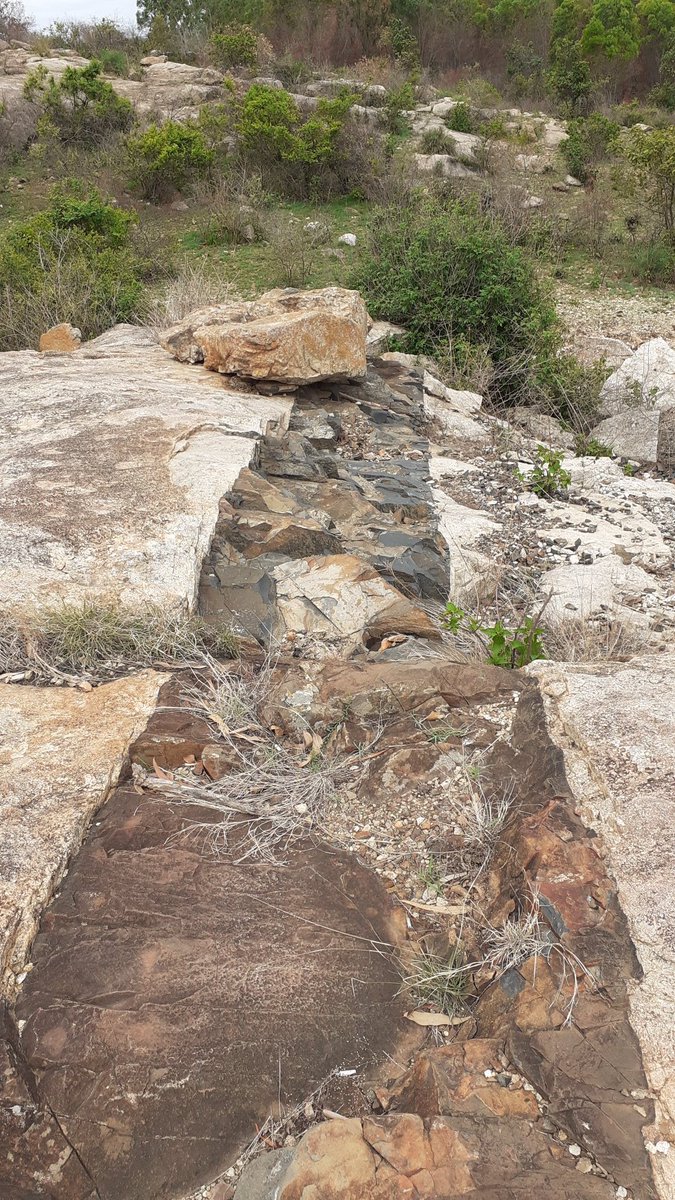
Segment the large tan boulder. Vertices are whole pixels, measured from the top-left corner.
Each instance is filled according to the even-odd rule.
[[[272,381],[289,385],[308,384],[327,379],[364,377],[366,370],[366,342],[368,318],[364,302],[358,292],[336,287],[309,291],[281,289],[268,292],[255,301],[221,305],[192,314],[160,336],[161,344],[181,361],[202,362],[211,370],[255,380]]]

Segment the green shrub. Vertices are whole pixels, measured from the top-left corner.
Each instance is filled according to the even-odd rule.
[[[113,134],[129,130],[133,122],[133,108],[129,101],[118,96],[111,84],[101,78],[101,64],[93,59],[85,68],[68,67],[57,81],[42,65],[29,74],[24,85],[24,98],[38,105],[63,142],[77,146],[88,147],[102,144]]]
[[[394,207],[375,213],[352,283],[363,292],[371,315],[404,325],[408,331],[405,348],[414,352],[434,354],[440,345],[449,346],[453,365],[460,375],[465,362],[482,347],[495,367],[493,394],[506,401],[515,399],[534,360],[550,352],[556,340],[556,316],[552,303],[545,298],[532,263],[522,250],[512,244],[503,229],[474,203],[456,200],[444,203],[435,197],[417,195],[404,207]]]
[[[234,67],[256,67],[258,52],[258,36],[254,29],[247,25],[229,25],[223,29],[212,34],[209,45],[210,54],[215,64],[220,67],[226,69]]]
[[[419,66],[420,54],[418,40],[408,23],[400,17],[395,16],[391,19],[385,35],[385,43],[389,46],[396,61],[406,68]]]
[[[97,55],[102,71],[106,74],[122,77],[126,77],[129,71],[129,67],[127,55],[122,50],[108,49],[102,49]]]
[[[446,124],[449,129],[457,132],[474,133],[476,123],[473,111],[468,104],[463,101],[459,101],[455,107],[451,110],[446,119]]]
[[[127,142],[131,186],[145,198],[155,202],[165,199],[175,190],[181,190],[207,175],[211,169],[215,152],[208,146],[203,133],[196,125],[187,123],[182,124],[170,120],[161,125],[151,124],[144,131],[130,137]]]
[[[274,190],[302,197],[315,193],[330,194],[334,191],[343,192],[343,184],[338,177],[345,150],[343,141],[354,97],[347,92],[333,99],[320,99],[314,111],[305,119],[291,95],[282,90],[256,83],[247,92],[241,107],[238,128],[242,152]]]
[[[96,190],[87,190],[81,183],[74,182],[52,190],[49,206],[28,219],[11,226],[0,240],[0,350],[17,349],[36,344],[42,332],[58,322],[67,321],[80,328],[85,338],[97,335],[118,321],[130,319],[135,313],[141,293],[140,265],[131,245],[130,236],[134,216],[106,201]]]
[[[647,131],[633,129],[627,138],[623,147],[626,158],[632,166],[641,184],[646,190],[646,199],[660,219],[663,228],[671,237],[675,232],[675,124],[666,128]]]
[[[551,47],[551,65],[547,78],[548,87],[556,100],[560,103],[573,115],[584,112],[588,108],[593,88],[593,82],[589,64],[582,54],[579,44],[574,38],[564,37],[553,41]]]
[[[408,131],[408,124],[404,114],[415,108],[415,95],[414,86],[411,80],[407,80],[398,88],[391,89],[388,93],[382,112],[382,119],[384,126],[389,133],[401,135]]]
[[[570,121],[568,127],[568,138],[562,143],[561,150],[569,172],[583,183],[589,183],[595,178],[597,165],[611,155],[617,149],[619,142],[619,127],[615,122],[599,113],[595,113],[586,118],[580,117]]]

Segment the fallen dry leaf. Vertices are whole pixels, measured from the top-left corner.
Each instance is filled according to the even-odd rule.
[[[444,1013],[436,1013],[420,1010],[416,1010],[404,1014],[408,1020],[418,1025],[428,1027],[453,1026],[460,1025],[471,1019],[469,1015],[461,1017],[456,1016],[452,1017]]]

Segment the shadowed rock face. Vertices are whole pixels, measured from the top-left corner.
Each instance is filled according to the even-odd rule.
[[[220,1172],[278,1102],[307,1094],[334,1066],[358,1067],[391,1043],[401,1005],[396,974],[381,950],[397,933],[390,903],[379,881],[349,856],[311,846],[289,853],[287,866],[238,866],[182,841],[169,840],[183,822],[162,800],[119,789],[85,844],[61,892],[48,911],[33,950],[34,965],[18,1007],[25,1056],[43,1102],[53,1111],[103,1200],[149,1200],[180,1195]],[[66,1185],[36,1194],[72,1198]]]

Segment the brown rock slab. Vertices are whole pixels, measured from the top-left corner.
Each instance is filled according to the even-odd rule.
[[[392,907],[380,882],[349,855],[310,845],[288,853],[285,867],[262,864],[239,867],[205,849],[203,843],[178,837],[185,815],[158,797],[120,788],[106,806],[73,865],[61,891],[45,915],[32,954],[34,964],[17,1005],[23,1059],[43,1106],[53,1112],[103,1200],[151,1200],[182,1196],[221,1174],[235,1153],[278,1104],[299,1101],[335,1067],[358,1067],[393,1045],[402,1002],[396,995],[400,980],[382,950],[398,935]],[[70,1200],[67,1190],[37,1192],[38,1196]],[[196,806],[193,815],[208,821],[213,817]]]
[[[42,352],[70,352],[79,348],[82,338],[80,330],[67,323],[61,323],[51,328],[40,336],[38,349]]]

